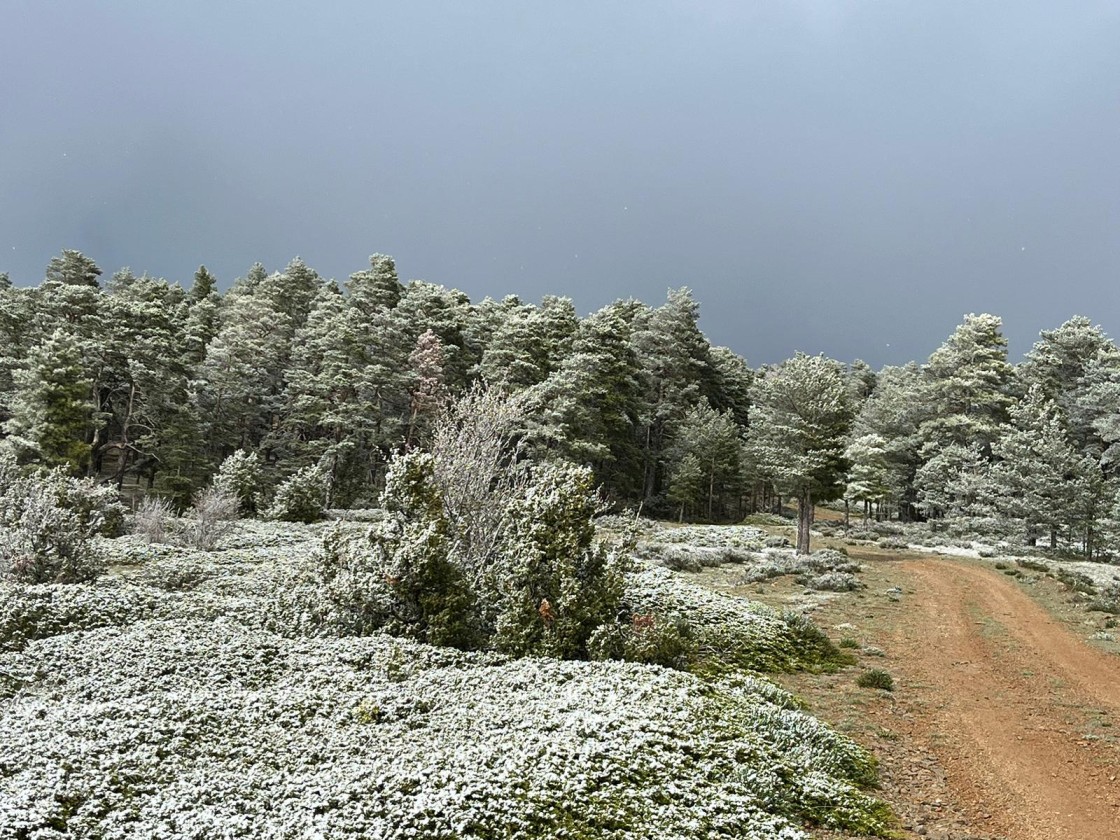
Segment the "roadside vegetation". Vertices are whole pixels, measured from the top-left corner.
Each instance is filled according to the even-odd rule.
[[[873,794],[875,761],[858,746],[815,720],[766,676],[787,672],[834,672],[874,654],[846,636],[839,648],[806,617],[816,603],[865,594],[858,550],[921,547],[991,559],[1009,576],[1054,575],[1111,629],[1120,613],[1120,581],[1109,564],[1120,548],[1117,457],[1120,434],[1120,349],[1084,317],[1044,333],[1020,366],[1010,364],[998,317],[970,314],[926,363],[882,369],[803,355],[756,370],[699,331],[699,305],[681,288],[656,307],[622,300],[580,319],[567,298],[471,302],[463,293],[420,281],[400,283],[392,259],[378,254],[340,286],[297,259],[272,274],[258,264],[223,293],[203,266],[188,289],[123,269],[102,285],[100,268],[78,251],[63,251],[35,289],[0,283],[0,718],[13,737],[0,742],[0,822],[26,837],[225,836],[572,837],[718,836],[800,838],[818,826],[887,836],[894,822]],[[805,608],[773,609],[748,597],[778,581],[797,585]],[[736,595],[715,592],[689,576],[732,566]],[[865,667],[856,680],[869,691],[895,689],[889,671]]]

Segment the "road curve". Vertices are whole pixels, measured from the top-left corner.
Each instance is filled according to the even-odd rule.
[[[891,646],[898,654],[903,676],[913,690],[927,696],[931,733],[955,793],[983,831],[1012,840],[1098,840],[1120,838],[1120,658],[1094,649],[1061,625],[1007,576],[986,567],[931,557],[903,561],[898,567],[909,579],[911,608],[893,630]]]

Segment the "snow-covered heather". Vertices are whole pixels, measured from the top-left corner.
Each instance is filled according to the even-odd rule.
[[[768,535],[760,529],[748,526],[720,526],[688,525],[662,528],[656,532],[654,538],[657,542],[685,544],[710,548],[737,548],[749,550],[759,549]]]
[[[681,576],[660,567],[642,568],[630,576],[627,597],[633,612],[684,616],[698,638],[701,648],[712,660],[760,670],[784,669],[818,664],[824,640],[799,615],[779,612],[765,605],[729,596],[689,582]]]
[[[276,592],[315,546],[323,527],[245,523],[210,554],[123,539],[104,545],[118,576],[81,586],[0,586],[0,726],[0,837],[52,838],[302,838],[681,837],[804,838],[804,821],[882,831],[885,811],[856,788],[874,777],[872,762],[858,747],[800,711],[790,696],[766,680],[736,672],[717,682],[657,667],[615,662],[566,662],[462,653],[386,638],[288,638],[265,629]],[[648,609],[685,611],[715,639],[757,642],[759,664],[789,661],[797,629],[776,613],[694,587],[661,568],[634,574],[630,593]]]

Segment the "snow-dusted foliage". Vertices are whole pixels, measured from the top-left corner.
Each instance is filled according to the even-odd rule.
[[[703,671],[740,667],[758,670],[778,670],[812,666],[832,660],[837,654],[829,640],[813,625],[797,613],[780,613],[763,605],[724,595],[687,581],[666,569],[651,567],[636,571],[628,576],[624,602],[630,616],[653,616],[653,622],[672,621],[689,640],[693,670]]]
[[[90,480],[72,478],[59,468],[43,475],[15,477],[9,461],[4,480],[6,484],[0,497],[0,570],[19,580],[36,583],[72,583],[93,579],[103,572],[104,564],[90,546],[90,539],[97,534],[117,535],[123,530],[124,509],[115,490],[98,486]]]
[[[328,468],[322,463],[318,463],[300,469],[277,487],[271,503],[265,512],[266,518],[283,521],[309,523],[321,520],[325,514],[330,478]]]
[[[181,522],[181,537],[186,545],[203,550],[209,550],[215,547],[219,539],[233,529],[233,521],[238,517],[239,503],[237,496],[217,485],[212,485],[197,494],[191,509]]]
[[[875,779],[873,763],[856,745],[797,710],[797,701],[769,682],[737,671],[714,683],[684,673],[625,662],[578,662],[462,653],[378,634],[364,637],[308,636],[291,626],[285,636],[267,629],[305,557],[325,531],[356,526],[241,522],[210,553],[146,542],[139,536],[97,541],[122,576],[71,586],[0,583],[0,812],[0,823],[11,836],[129,838],[331,838],[654,837],[806,838],[805,823],[884,833],[890,826],[887,810],[858,789]],[[635,606],[657,602],[690,614],[701,631],[731,625],[726,637],[765,645],[776,662],[801,647],[791,622],[775,613],[689,586],[663,569],[630,576],[627,599]],[[192,586],[166,584],[186,569],[196,573]]]
[[[585,657],[589,638],[598,626],[615,618],[622,593],[624,564],[622,554],[596,537],[592,519],[598,503],[589,470],[562,464],[542,464],[525,473],[517,495],[501,500],[492,520],[498,532],[485,535],[486,555],[480,555],[480,531],[462,527],[463,519],[453,516],[437,475],[438,456],[414,451],[393,459],[382,500],[390,515],[360,538],[342,531],[328,534],[311,576],[319,583],[304,591],[312,596],[307,611],[336,626],[340,623],[362,632],[381,628],[409,638],[468,649],[486,646],[514,654],[540,653],[563,657]]]
[[[257,510],[261,485],[261,465],[259,456],[256,452],[248,453],[239,448],[222,462],[212,482],[215,488],[238,499],[240,513],[244,515],[253,515]]]
[[[132,518],[131,527],[131,533],[140,535],[150,543],[161,543],[170,541],[172,531],[171,526],[174,520],[174,511],[172,505],[167,500],[152,496],[146,496],[139,504]]]

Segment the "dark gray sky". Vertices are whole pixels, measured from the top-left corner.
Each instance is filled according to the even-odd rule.
[[[227,284],[258,260],[277,270],[298,254],[325,276],[344,278],[376,251],[394,255],[402,275],[460,288],[472,297],[567,293],[585,313],[621,296],[659,303],[669,286],[690,285],[701,303],[704,331],[759,365],[803,351],[880,364],[926,358],[968,311],[1002,314],[1014,355],[1026,350],[1040,331],[1081,313],[1120,336],[1120,2],[702,2],[664,0],[532,2],[193,2],[0,0],[0,268],[21,284],[38,283],[48,260],[64,248],[82,249],[109,274],[124,265],[185,283],[203,261]]]

